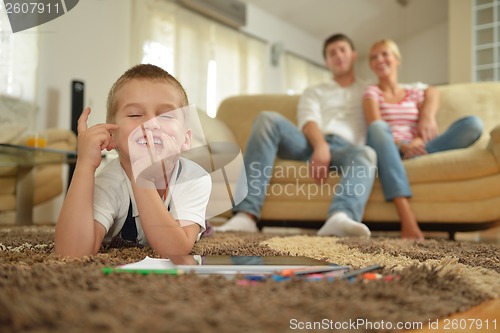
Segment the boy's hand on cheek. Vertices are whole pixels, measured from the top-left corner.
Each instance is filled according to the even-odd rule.
[[[133,174],[136,182],[140,187],[163,189],[167,187],[172,173],[180,154],[180,148],[177,144],[175,138],[169,136],[163,133],[160,134],[161,144],[158,144],[158,139],[153,137],[153,133],[149,130],[144,130],[147,142],[145,147],[135,145],[129,136],[129,153]],[[155,145],[155,139],[157,143]]]
[[[78,156],[77,161],[79,166],[84,165],[96,169],[101,164],[101,151],[105,149],[109,151],[117,147],[111,135],[111,131],[119,127],[115,124],[100,124],[87,128],[87,121],[91,110],[88,106],[82,113],[78,121]]]

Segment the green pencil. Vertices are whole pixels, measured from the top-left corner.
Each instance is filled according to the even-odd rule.
[[[158,270],[146,269],[125,269],[109,267],[105,267],[101,269],[104,274],[119,273],[133,273],[145,275],[152,274],[174,275],[180,275],[184,274],[184,271],[179,269],[171,268],[173,269],[162,269]]]

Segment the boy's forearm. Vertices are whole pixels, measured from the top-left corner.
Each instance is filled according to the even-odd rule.
[[[194,245],[194,241],[190,240],[185,231],[166,209],[156,189],[151,189],[141,188],[132,181],[132,186],[143,229],[149,244],[162,257],[166,257],[174,255],[188,255]]]
[[[55,234],[55,253],[65,256],[79,257],[94,254],[95,250],[95,224],[93,216],[94,169],[90,168],[80,167],[77,165],[57,222]]]

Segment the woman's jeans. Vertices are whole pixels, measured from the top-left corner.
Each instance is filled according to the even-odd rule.
[[[329,210],[328,217],[335,212],[344,212],[354,220],[361,221],[366,203],[370,194],[376,174],[376,154],[370,147],[354,145],[339,137],[331,135],[324,137],[330,146],[332,159],[330,169],[338,172],[341,178],[333,191],[330,185],[294,183],[292,187],[289,183],[283,184],[277,183],[271,190],[269,184],[274,172],[276,177],[294,177],[290,172],[303,174],[309,171],[308,166],[303,166],[304,170],[296,170],[300,167],[280,170],[275,170],[274,165],[276,155],[282,159],[308,161],[314,151],[302,132],[290,121],[278,113],[266,111],[260,114],[255,120],[247,146],[244,159],[247,178],[248,194],[244,200],[234,208],[234,212],[241,211],[252,214],[259,218],[266,191],[288,195],[299,195],[309,197],[328,191],[333,197]]]
[[[377,152],[378,172],[386,201],[391,201],[395,198],[400,197],[411,197],[412,193],[410,188],[405,169],[402,162],[400,152],[394,141],[392,133],[387,123],[382,120],[377,120],[370,124],[367,135],[367,144]],[[449,127],[446,132],[429,141],[425,146],[428,153],[433,153],[443,151],[468,147],[478,140],[482,133],[483,127],[481,120],[475,116],[469,116],[458,120]]]

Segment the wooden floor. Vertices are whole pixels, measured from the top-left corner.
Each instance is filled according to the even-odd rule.
[[[486,302],[467,311],[462,313],[455,314],[447,318],[440,319],[437,323],[432,323],[432,328],[429,323],[424,323],[424,329],[409,332],[419,333],[444,332],[464,333],[487,332],[500,332],[500,297]],[[482,232],[462,233],[457,233],[456,238],[457,240],[500,244],[500,226]],[[444,325],[448,325],[448,330]]]
[[[457,233],[456,236],[456,240],[472,241],[477,242],[495,243],[500,244],[500,226],[496,226],[498,227],[492,228],[481,232],[477,232]]]
[[[495,243],[500,244],[500,226],[488,229],[480,232],[457,232],[455,236],[455,240],[460,241],[465,241],[489,243]],[[309,234],[314,235],[318,231],[315,229],[305,229],[290,227],[264,227],[263,232],[286,234],[294,235],[297,234]],[[384,231],[372,231],[372,237],[399,237],[399,232],[397,231],[392,232]],[[449,239],[449,234],[446,232],[424,232],[425,237],[429,239],[434,238],[438,238]],[[222,222],[211,223],[216,226],[224,223]]]
[[[406,332],[417,333],[439,333],[443,332],[464,333],[486,332],[491,333],[496,332],[500,332],[500,298],[488,301],[465,312],[455,314],[449,317],[440,319],[436,322],[423,322],[423,329]],[[493,243],[500,244],[500,226],[481,232],[460,232],[455,235],[456,241],[465,241],[487,243]],[[425,233],[426,238],[432,238],[447,237],[446,233]]]
[[[407,331],[413,333],[435,333],[442,332],[465,333],[487,332],[489,333],[500,332],[500,299],[495,299],[486,302],[465,312],[456,314],[446,318],[440,319],[436,322],[432,321],[429,323],[423,323],[423,329],[419,330]]]

